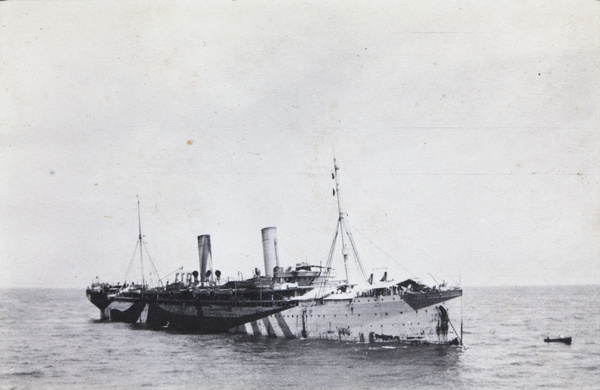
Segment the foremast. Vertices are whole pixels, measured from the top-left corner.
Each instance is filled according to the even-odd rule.
[[[346,236],[349,241],[356,262],[364,280],[367,281],[366,276],[351,232],[346,221],[347,214],[343,211],[341,199],[339,179],[339,169],[335,155],[333,159],[334,171],[331,176],[335,181],[335,188],[333,192],[334,196],[336,196],[338,208],[338,218],[336,231],[329,254],[327,269],[331,269],[332,258],[338,234],[341,236],[342,252],[344,262],[345,276],[345,283],[349,284],[348,267],[348,257],[350,253],[346,241]]]

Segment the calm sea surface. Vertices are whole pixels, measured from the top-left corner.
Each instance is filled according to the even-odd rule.
[[[419,389],[427,388],[452,389],[600,389],[600,286],[567,287],[465,288],[463,300],[466,350],[443,346],[388,346],[322,341],[285,340],[233,335],[196,335],[154,331],[124,324],[98,322],[99,312],[86,298],[84,290],[50,289],[0,289],[0,389],[41,389],[56,388],[79,389],[125,389],[148,388],[175,389]],[[543,343],[546,332],[573,336],[573,345]]]

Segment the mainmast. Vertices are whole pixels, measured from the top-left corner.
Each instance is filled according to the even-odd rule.
[[[143,251],[143,243],[141,225],[141,220],[140,205],[139,196],[137,196],[138,198],[137,204],[138,206],[138,217],[139,233],[139,237],[140,259],[141,264],[142,284],[142,288],[144,288],[145,284],[144,270]]]

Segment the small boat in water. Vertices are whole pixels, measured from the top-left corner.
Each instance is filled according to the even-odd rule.
[[[553,342],[558,342],[570,345],[572,341],[572,337],[568,336],[566,337],[560,336],[556,338],[551,338],[548,336],[543,340],[548,343]]]

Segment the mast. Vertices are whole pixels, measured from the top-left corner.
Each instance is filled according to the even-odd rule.
[[[142,285],[142,289],[144,288],[145,284],[144,270],[143,249],[142,231],[141,228],[141,220],[140,205],[139,196],[137,196],[138,200],[137,199],[138,210],[138,214],[139,236],[140,258],[141,263]]]
[[[344,262],[346,281],[346,283],[349,283],[348,272],[348,264],[347,266],[349,250],[346,244],[345,235],[347,235],[351,245],[355,260],[362,275],[365,282],[367,279],[351,232],[344,217],[347,214],[343,212],[341,205],[341,200],[338,174],[339,168],[334,154],[334,170],[333,177],[335,180],[335,184],[334,195],[336,195],[337,199],[339,215],[338,222],[338,228],[336,232],[336,238],[338,230],[339,231],[342,243],[342,251]],[[335,237],[332,246],[332,251],[335,244]]]
[[[342,252],[344,261],[345,273],[345,280],[347,284],[349,282],[348,275],[348,265],[347,267],[348,252],[344,236],[344,214],[342,210],[341,205],[339,185],[338,172],[339,168],[336,160],[334,155],[333,161],[334,163],[334,169],[335,189],[335,193],[337,200],[339,214],[338,223],[338,228],[340,231],[342,246]]]

